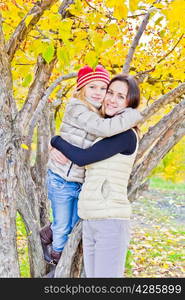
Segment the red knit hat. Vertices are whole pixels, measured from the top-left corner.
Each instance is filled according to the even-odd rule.
[[[77,86],[77,90],[79,90],[87,84],[91,82],[96,80],[101,81],[102,81],[107,84],[108,84],[110,80],[110,76],[107,70],[105,69],[100,65],[98,65],[94,70],[89,66],[87,65],[83,67],[78,71]]]

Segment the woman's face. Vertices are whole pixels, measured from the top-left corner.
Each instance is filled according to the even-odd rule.
[[[127,96],[128,92],[128,86],[126,82],[118,81],[114,81],[109,87],[105,97],[104,103],[105,109],[105,114],[109,116],[113,116],[114,115],[120,111],[128,106]]]
[[[107,88],[107,84],[101,81],[97,80],[89,83],[85,86],[85,96],[89,99],[100,103],[104,100],[106,93]]]

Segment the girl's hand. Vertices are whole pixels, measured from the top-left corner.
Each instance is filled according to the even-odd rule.
[[[49,148],[50,153],[49,151],[49,154],[51,159],[56,161],[61,164],[66,164],[68,160],[68,158],[67,158],[59,151],[51,146]]]

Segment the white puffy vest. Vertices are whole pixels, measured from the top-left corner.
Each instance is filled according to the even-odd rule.
[[[133,154],[129,155],[117,154],[107,159],[86,166],[85,181],[82,187],[79,198],[78,205],[78,214],[80,218],[85,219],[95,219],[114,218],[129,219],[131,214],[131,205],[128,199],[127,194],[127,188],[129,179],[135,159],[137,153],[139,141],[138,140],[138,136],[135,130],[133,129],[136,134],[137,138],[137,143],[136,148]]]

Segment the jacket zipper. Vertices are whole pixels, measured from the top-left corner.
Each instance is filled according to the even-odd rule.
[[[67,173],[67,177],[68,177],[70,172],[73,165],[73,162],[71,162],[70,166]],[[84,138],[84,142],[85,141],[85,137],[86,138],[88,134],[87,132]]]
[[[67,177],[68,177],[73,164],[73,162],[71,162],[70,166],[67,173]]]

